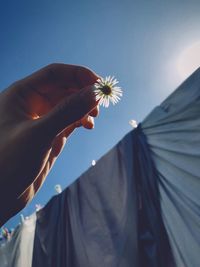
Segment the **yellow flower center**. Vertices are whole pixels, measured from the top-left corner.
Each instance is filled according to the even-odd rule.
[[[112,92],[112,90],[110,86],[108,85],[104,85],[101,90],[102,90],[103,94],[108,95],[110,95]]]

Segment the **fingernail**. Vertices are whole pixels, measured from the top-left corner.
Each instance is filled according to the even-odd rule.
[[[89,116],[85,117],[86,118],[82,121],[82,125],[86,128],[89,129],[93,129],[94,127],[94,119],[90,116]]]
[[[89,123],[93,124],[93,129],[94,127],[94,118],[90,116],[89,117],[88,115],[87,120]]]

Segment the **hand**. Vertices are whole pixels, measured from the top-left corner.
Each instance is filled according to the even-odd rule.
[[[18,212],[30,201],[41,186],[58,156],[62,150],[65,144],[67,139],[74,129],[82,125],[86,128],[91,129],[94,125],[93,117],[98,115],[98,108],[92,88],[92,86],[99,77],[91,71],[83,67],[63,64],[52,64],[42,69],[28,77],[15,83],[0,94],[0,195],[0,224],[2,225],[5,221]]]

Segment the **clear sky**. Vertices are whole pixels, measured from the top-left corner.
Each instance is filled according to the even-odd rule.
[[[13,82],[50,63],[59,62],[82,65],[89,67],[102,76],[109,75],[115,75],[124,91],[124,95],[121,102],[117,105],[108,109],[102,108],[94,130],[90,131],[81,128],[72,136],[59,159],[56,163],[44,185],[35,198],[23,211],[23,215],[29,215],[34,209],[36,203],[45,204],[55,192],[54,185],[61,184],[63,188],[77,178],[90,166],[93,159],[98,159],[120,140],[132,127],[127,123],[131,118],[141,122],[147,114],[176,88],[183,80],[187,74],[181,72],[177,62],[186,64],[190,58],[180,58],[188,48],[195,44],[200,42],[200,1],[188,0],[171,0],[167,1],[155,0],[64,0],[20,0],[16,1],[6,0],[0,0],[0,61],[1,65],[0,80],[0,88],[3,89]],[[14,227],[19,221],[19,214],[7,223],[7,227]],[[200,53],[200,44],[196,51]]]

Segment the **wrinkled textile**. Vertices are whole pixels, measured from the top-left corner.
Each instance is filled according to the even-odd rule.
[[[33,244],[34,243],[35,227],[36,215],[34,214],[29,217],[29,218],[16,228],[10,241],[9,241],[0,247],[0,267],[30,267],[32,266]]]
[[[161,202],[162,214],[164,222],[170,241],[175,260],[178,267],[200,267],[200,172],[200,68],[193,74],[173,93],[159,106],[154,109],[150,115],[146,118],[142,124],[143,130],[148,139],[148,143],[150,147],[155,164],[159,175],[158,180]]]
[[[136,266],[147,267],[171,267],[171,258],[170,249],[167,236],[162,222],[156,172],[146,141],[145,137],[140,127],[138,129],[130,133],[116,146],[78,179],[61,194],[53,198],[44,209],[38,212],[34,246],[33,267],[45,266],[64,267],[96,267],[100,266],[109,267],[127,267]],[[138,199],[141,195],[141,207],[140,209]]]
[[[132,137],[129,133],[122,141],[87,171],[76,181],[63,192],[51,200],[44,209],[40,210],[38,214],[35,236],[33,260],[33,267],[92,267],[123,267],[138,266],[137,227],[137,198],[135,182],[133,175]]]
[[[160,201],[160,196],[158,186],[158,173],[155,166],[151,156],[151,152],[147,144],[147,140],[141,128],[141,125],[139,124],[136,130],[132,132],[133,150],[134,176],[136,180],[137,191],[138,199],[138,241],[139,263],[141,267],[161,267],[174,267],[175,265],[170,246],[168,238],[162,219]]]

